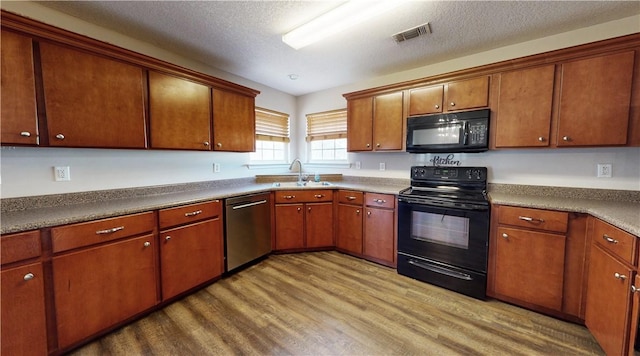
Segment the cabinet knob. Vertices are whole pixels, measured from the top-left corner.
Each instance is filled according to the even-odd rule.
[[[217,143],[217,147],[222,147],[222,143],[218,142],[220,143]]]
[[[569,136],[564,136],[562,137],[563,141],[564,141],[568,142],[572,140],[571,139]]]
[[[360,214],[360,210],[356,210],[356,214]]]
[[[633,285],[632,284],[631,289],[632,293],[638,292],[640,289],[640,288],[638,288]]]
[[[170,241],[171,240],[171,236],[166,236],[165,239],[166,241]]]
[[[148,247],[152,244],[151,243],[147,241],[143,243],[144,247]]]
[[[308,207],[308,211],[311,212],[312,208],[310,207]]]
[[[379,142],[378,144],[377,142],[376,147],[380,147],[381,146]]]
[[[619,273],[617,272],[613,274],[616,279],[624,280],[628,277],[627,276]]]
[[[207,147],[211,144],[207,141],[206,141],[202,143],[204,144],[203,145],[206,147]]]
[[[618,243],[618,240],[615,239],[608,236],[609,235],[604,234],[602,237],[603,239],[609,243],[616,244]]]
[[[441,107],[437,104],[433,107],[435,107],[435,109],[439,109]]]
[[[367,142],[366,147],[370,147],[370,144],[368,143]]]
[[[502,237],[506,239],[508,238],[508,234],[504,233],[502,233]]]
[[[538,138],[539,143],[540,142],[544,142],[545,140],[545,138],[541,136],[539,137]]]
[[[32,273],[28,273],[26,274],[25,274],[23,278],[25,280],[23,281],[28,281],[34,278],[36,276]]]
[[[451,102],[450,105],[450,106],[454,107],[452,106],[455,106],[455,102]]]
[[[55,139],[62,140],[66,137],[62,134],[58,134],[55,136],[57,138]]]
[[[31,133],[26,131],[24,131],[20,133],[21,136],[26,137],[30,137],[31,135]]]
[[[369,216],[371,216],[371,212],[369,210],[367,213],[367,216],[371,217]]]
[[[297,211],[300,212],[301,210],[300,206],[299,208],[298,206]]]

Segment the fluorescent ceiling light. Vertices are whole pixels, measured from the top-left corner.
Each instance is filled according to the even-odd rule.
[[[345,30],[366,20],[376,16],[397,6],[404,2],[399,0],[380,1],[352,0],[338,7],[283,35],[282,40],[287,44],[295,49],[299,49],[308,45]]]

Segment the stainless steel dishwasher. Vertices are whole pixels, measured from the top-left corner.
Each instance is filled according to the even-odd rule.
[[[260,194],[248,195],[231,198],[226,199],[226,207],[225,211],[226,215],[225,229],[226,253],[226,271],[230,271],[265,255],[271,253],[271,238],[270,193],[262,193]]]

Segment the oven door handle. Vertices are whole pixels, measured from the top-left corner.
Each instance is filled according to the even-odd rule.
[[[472,280],[471,275],[451,270],[441,267],[420,262],[420,261],[409,259],[408,262],[409,264],[441,274],[460,279],[465,280]]]

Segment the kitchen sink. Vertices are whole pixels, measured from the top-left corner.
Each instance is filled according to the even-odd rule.
[[[272,186],[274,187],[289,188],[295,187],[296,188],[302,188],[309,187],[307,188],[318,187],[333,186],[333,184],[327,181],[317,182],[307,181],[309,182],[300,182],[302,183],[294,182],[274,182]]]

